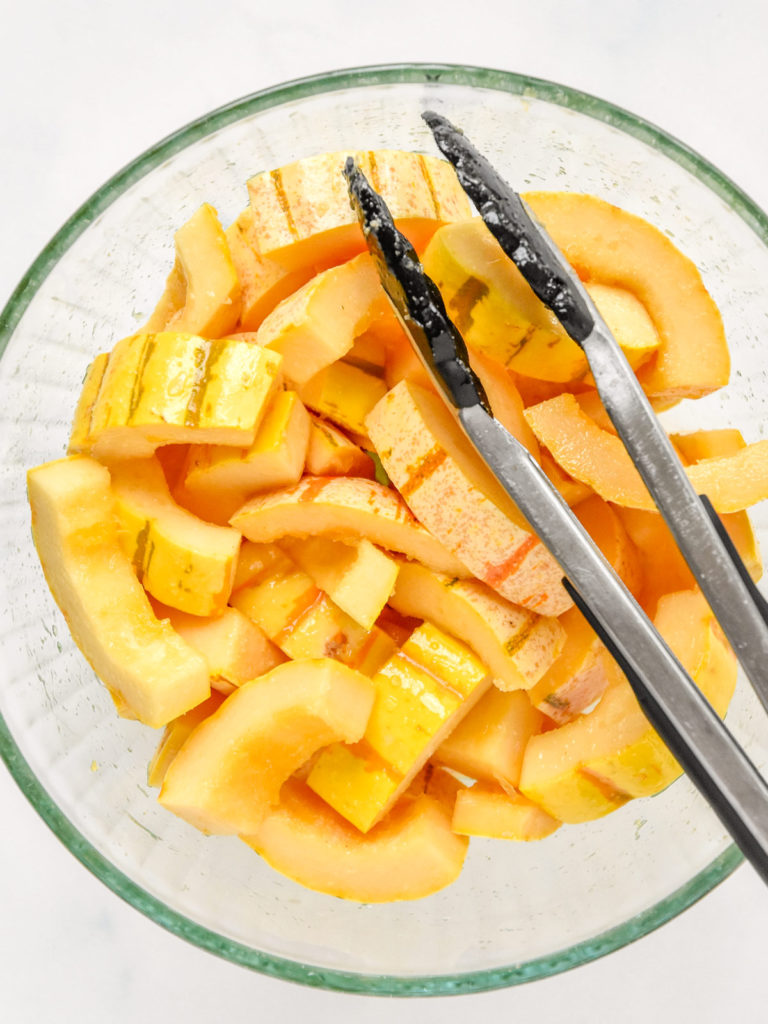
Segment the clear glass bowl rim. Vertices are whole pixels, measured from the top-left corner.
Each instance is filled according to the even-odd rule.
[[[101,212],[129,187],[171,156],[224,126],[262,110],[327,92],[387,84],[436,83],[490,89],[550,102],[604,122],[648,144],[691,173],[719,197],[768,245],[768,215],[736,184],[695,151],[651,123],[600,98],[551,81],[498,69],[448,64],[404,63],[349,68],[296,79],[247,95],[198,118],[154,145],[110,178],[64,224],[29,267],[0,314],[0,358],[35,293],[58,261]],[[0,755],[27,799],[54,833],[81,863],[123,900],[172,933],[224,959],[274,977],[324,989],[371,995],[420,996],[481,992],[545,978],[606,955],[651,932],[681,913],[731,874],[744,858],[733,844],[688,883],[642,913],[592,939],[524,963],[455,975],[401,977],[337,971],[270,955],[227,939],[179,914],[141,888],[98,852],[58,808],[16,745],[0,713]]]

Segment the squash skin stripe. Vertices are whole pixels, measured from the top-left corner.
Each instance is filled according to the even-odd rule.
[[[138,362],[130,398],[127,421],[131,421],[141,401],[144,388],[143,376],[156,347],[156,338],[154,333],[146,336]],[[93,403],[95,408],[97,403]]]
[[[184,425],[191,427],[198,426],[205,393],[211,380],[213,368],[226,349],[227,344],[226,340],[207,341],[199,351],[202,355],[194,383],[191,390],[184,417]]]
[[[431,175],[429,171],[427,162],[423,154],[418,155],[419,166],[421,173],[430,195],[433,207],[435,220],[441,220],[441,209],[434,183]]]
[[[290,203],[285,189],[281,169],[270,171],[270,178],[273,184],[275,195],[281,210],[285,218],[286,225],[291,236],[296,239],[300,236],[292,212]]]
[[[399,490],[402,497],[405,501],[427,480],[435,473],[446,460],[448,456],[444,449],[434,446],[429,453],[413,467],[409,469],[408,477]]]
[[[485,582],[494,587],[518,569],[526,557],[540,542],[538,537],[533,534],[526,538],[523,542],[507,560],[500,565],[487,567],[485,575]]]

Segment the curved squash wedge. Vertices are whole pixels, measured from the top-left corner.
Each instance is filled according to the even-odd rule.
[[[646,308],[660,337],[660,345],[655,358],[637,373],[648,395],[671,399],[701,397],[725,385],[729,379],[730,363],[722,320],[716,305],[707,291],[697,268],[663,233],[645,220],[593,196],[578,194],[534,192],[524,197],[583,280],[621,287],[634,294]]]
[[[335,741],[355,742],[362,736],[374,701],[374,689],[369,678],[330,659],[288,662],[236,689],[217,710],[193,731],[167,769],[159,797],[161,804],[203,831],[224,834],[253,833],[278,799],[282,784],[318,749]]]
[[[340,540],[358,540],[363,536],[382,548],[402,553],[436,570],[463,577],[469,575],[467,569],[414,518],[407,506],[392,489],[374,481],[357,477],[310,477],[306,476],[297,485],[252,498],[229,521],[251,541],[272,542],[286,536],[324,536]]]
[[[149,600],[120,545],[108,470],[86,456],[74,456],[38,466],[27,473],[34,542],[49,586],[68,623],[72,637],[112,695],[122,716],[135,718],[152,727],[164,726],[210,696],[209,670],[205,659],[153,613]]]
[[[417,899],[437,891],[452,883],[460,874],[469,842],[451,830],[451,807],[432,793],[402,799],[386,818],[364,835],[334,811],[302,782],[292,778],[283,786],[279,806],[272,810],[255,834],[242,838],[275,869],[310,889],[345,899],[369,903]]]
[[[568,823],[584,822],[608,813],[632,798],[653,795],[666,787],[680,775],[682,770],[642,712],[630,686],[611,660],[605,663],[613,679],[594,711],[551,731],[532,737],[525,751],[519,790],[555,818]],[[737,663],[700,591],[670,593],[660,600],[654,621],[656,627],[720,716],[724,715],[736,687]]]
[[[540,443],[546,447],[565,472],[588,485],[605,500],[631,508],[653,511],[656,507],[629,455],[618,437],[603,430],[584,412],[573,395],[564,394],[528,408],[525,415]],[[702,460],[686,470],[698,494],[707,494],[718,513],[737,512],[768,498],[768,441],[763,440],[748,445],[729,455]]]
[[[151,333],[167,329],[195,334],[208,338],[220,338],[233,330],[239,319],[241,310],[241,287],[226,237],[214,208],[205,202],[175,234],[176,261],[167,281],[165,290],[156,308],[144,328],[144,332]]]
[[[424,254],[424,268],[441,291],[449,313],[471,350],[483,353],[519,374],[547,381],[566,383],[585,377],[588,368],[584,352],[566,333],[552,312],[538,300],[513,262],[507,258],[482,220],[476,218],[441,227],[434,235]],[[624,288],[597,282],[586,286],[633,368],[648,360],[660,343],[656,330],[641,302]]]

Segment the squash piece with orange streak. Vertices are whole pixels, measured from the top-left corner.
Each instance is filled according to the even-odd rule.
[[[304,477],[295,487],[282,489],[252,499],[232,517],[231,521],[250,541],[271,542],[286,536],[324,536],[340,540],[354,540],[364,537],[382,548],[401,553],[434,569],[461,577],[470,576],[468,570],[426,529],[414,517],[405,503],[394,490],[374,481],[355,477]]]
[[[240,332],[255,332],[276,305],[301,287],[322,268],[309,264],[290,271],[275,261],[258,254],[251,240],[253,228],[253,212],[248,206],[227,229],[225,233],[241,289],[241,309],[236,329]]]
[[[395,650],[395,644],[387,634],[376,626],[365,628],[339,607],[314,581],[311,576],[284,554],[281,560],[267,560],[263,569],[253,573],[248,583],[238,588],[231,598],[232,605],[254,622],[284,654],[293,659],[330,657],[369,675],[374,674]]]
[[[556,618],[543,616],[512,604],[478,580],[463,580],[432,571],[416,562],[402,562],[394,592],[389,600],[390,605],[404,615],[432,621],[440,628],[467,643],[491,670],[498,688],[502,690],[527,689],[540,679],[560,653],[564,639],[563,629]]]
[[[279,168],[254,175],[247,184],[253,218],[252,240],[259,254],[275,260],[290,269],[309,264],[342,263],[367,249],[357,217],[350,204],[346,183],[342,173],[347,156],[352,156],[387,204],[399,228],[420,252],[440,224],[470,217],[471,208],[450,164],[440,159],[415,153],[390,150],[321,153]]]
[[[367,428],[387,473],[415,515],[474,575],[507,599],[542,614],[557,615],[572,604],[561,583],[562,570],[529,527],[494,476],[487,469],[455,423],[443,402],[434,394],[403,381],[384,397],[368,417]]]

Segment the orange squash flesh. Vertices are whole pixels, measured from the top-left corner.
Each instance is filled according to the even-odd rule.
[[[570,721],[600,698],[608,685],[609,680],[604,647],[592,628],[577,608],[571,608],[560,619],[566,635],[565,645],[560,655],[541,680],[527,692],[533,705],[550,718],[560,724]]]
[[[528,695],[522,691],[504,692],[493,686],[480,699],[432,755],[432,760],[466,776],[502,787],[512,793],[519,782],[524,751],[529,738],[540,731],[543,723],[543,715],[533,707]]]
[[[220,338],[232,331],[239,320],[241,308],[241,287],[226,237],[215,210],[205,202],[175,234],[176,261],[167,282],[165,291],[144,329],[146,334],[168,329],[196,334],[206,338]]]
[[[325,153],[303,159],[277,169],[256,175],[247,182],[253,217],[252,241],[260,255],[274,259],[291,270],[305,264],[340,263],[364,251],[366,246],[356,215],[352,209],[342,171],[347,156],[351,154],[383,197],[399,227],[419,252],[440,224],[468,217],[472,210],[450,164],[442,160],[414,153],[380,150],[376,151]]]
[[[647,394],[671,399],[701,397],[725,385],[729,379],[730,361],[721,317],[694,264],[675,247],[668,237],[648,222],[593,196],[576,194],[534,192],[526,195],[525,199],[583,280],[619,286],[634,294],[646,308],[661,339],[659,350],[649,364],[637,372]]]
[[[374,699],[374,688],[366,676],[329,659],[285,663],[234,691],[216,711],[195,729],[167,769],[159,799],[161,804],[203,831],[224,834],[254,833],[272,806],[278,803],[281,784],[319,748],[337,740],[354,742],[362,736]]]
[[[500,787],[487,783],[480,782],[457,793],[452,823],[453,831],[462,835],[521,841],[533,841],[546,838],[559,828],[562,823],[520,794],[507,792]]]
[[[451,806],[433,794],[425,794],[401,800],[384,820],[364,835],[339,815],[302,782],[290,780],[282,788],[279,806],[271,811],[255,834],[242,838],[274,868],[308,888],[337,897],[367,903],[418,899],[441,889],[455,880],[461,872],[469,840],[454,833],[451,827]]]
[[[607,501],[633,508],[652,510],[656,507],[629,455],[618,437],[603,430],[583,412],[574,396],[564,394],[527,409],[525,415],[540,443],[546,447],[565,472],[576,479],[585,482]],[[703,460],[686,470],[698,493],[707,494],[718,512],[735,512],[768,498],[768,441],[758,441],[730,455]]]

